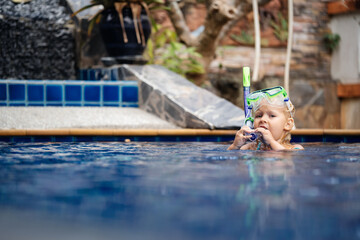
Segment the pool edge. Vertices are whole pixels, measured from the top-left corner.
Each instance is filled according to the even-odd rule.
[[[205,142],[203,141],[216,142],[229,142],[233,140],[237,130],[230,130],[190,129],[94,129],[73,128],[69,129],[4,129],[0,130],[0,141],[5,142],[56,142],[103,141],[164,141],[174,141],[179,142],[186,141]],[[291,131],[292,137],[292,142],[333,142],[356,143],[360,143],[360,129],[297,129]]]

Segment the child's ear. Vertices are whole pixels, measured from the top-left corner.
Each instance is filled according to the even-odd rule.
[[[292,129],[294,125],[294,119],[292,118],[288,118],[288,119],[284,126],[284,130],[288,131],[292,130]]]

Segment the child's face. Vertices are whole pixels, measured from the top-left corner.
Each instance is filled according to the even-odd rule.
[[[284,108],[279,107],[275,107],[267,104],[263,104],[255,113],[254,120],[254,128],[259,128],[261,127],[266,129],[269,130],[276,141],[280,139],[285,131],[286,131],[285,127],[287,122],[288,122],[288,117],[286,113]]]

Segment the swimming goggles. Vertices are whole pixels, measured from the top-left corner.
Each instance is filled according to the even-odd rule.
[[[263,89],[261,90],[255,91],[249,94],[246,99],[249,110],[250,110],[249,113],[252,112],[254,113],[262,104],[262,101],[265,100],[268,102],[266,103],[272,105],[275,107],[283,107],[284,102],[288,109],[291,116],[292,117],[293,117],[293,113],[291,112],[290,101],[288,95],[286,91],[283,87],[279,86],[276,87]],[[250,120],[252,123],[254,119],[250,116],[246,116],[246,118],[245,122]]]

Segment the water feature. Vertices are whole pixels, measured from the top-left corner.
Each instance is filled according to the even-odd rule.
[[[49,143],[0,143],[0,231],[3,239],[88,239],[274,239],[360,239],[360,143],[304,143],[305,151],[291,152],[225,151],[229,143],[197,142],[132,142],[128,143],[112,142]]]

